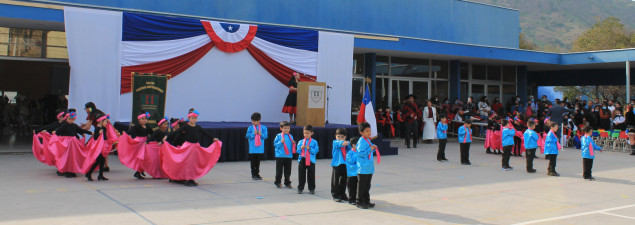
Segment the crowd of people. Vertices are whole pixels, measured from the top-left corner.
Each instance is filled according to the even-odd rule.
[[[538,121],[537,128],[539,133],[548,130],[545,126],[544,122],[546,118],[562,125],[559,130],[558,137],[562,136],[561,131],[568,136],[574,134],[581,134],[583,125],[587,124],[594,130],[626,130],[629,124],[627,112],[630,112],[635,100],[631,100],[625,107],[622,103],[611,99],[600,101],[597,97],[591,101],[583,100],[579,97],[571,101],[566,97],[562,99],[557,99],[553,102],[543,95],[539,100],[530,95],[526,102],[522,102],[519,96],[514,96],[504,105],[497,96],[492,102],[487,96],[481,96],[477,102],[473,97],[468,97],[466,103],[456,98],[452,103],[446,98],[441,102],[438,96],[428,100],[422,105],[416,102],[417,96],[409,95],[401,104],[397,104],[393,107],[378,107],[376,111],[376,117],[379,133],[388,138],[397,137],[405,139],[407,148],[416,147],[418,142],[430,144],[436,137],[435,129],[441,115],[446,116],[449,120],[458,121],[463,121],[468,118],[475,122],[488,123],[487,127],[476,130],[476,135],[485,137],[486,133],[484,129],[497,130],[496,126],[500,125],[500,120],[504,118],[514,118],[512,125],[518,130],[526,130],[526,123],[530,117]],[[519,155],[517,152],[512,155]]]
[[[55,112],[60,109],[66,109],[68,102],[64,95],[46,95],[45,97],[38,99],[33,99],[19,93],[12,100],[6,95],[0,96],[0,131],[2,131],[1,135],[30,135],[30,130],[36,127],[55,121]]]

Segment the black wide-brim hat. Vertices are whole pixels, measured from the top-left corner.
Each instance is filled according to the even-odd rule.
[[[405,99],[406,100],[410,98],[410,97],[414,97],[412,98],[417,99],[417,96],[413,94],[410,94],[406,96]]]

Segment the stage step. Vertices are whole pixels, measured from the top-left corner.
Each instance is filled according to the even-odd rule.
[[[373,144],[377,145],[379,149],[381,155],[398,155],[398,147],[391,147],[390,144],[390,140],[386,139],[387,140],[384,139],[382,134],[378,134],[378,137],[373,140],[372,139]]]

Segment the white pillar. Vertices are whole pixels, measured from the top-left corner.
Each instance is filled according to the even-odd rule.
[[[630,102],[630,68],[630,63],[627,59],[626,64],[626,98],[625,103]]]

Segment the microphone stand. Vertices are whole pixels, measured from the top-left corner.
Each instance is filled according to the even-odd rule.
[[[330,93],[329,89],[332,89],[332,87],[328,85],[325,87],[327,87],[326,92],[326,100],[327,104],[326,113],[326,124],[325,126],[329,124],[329,119],[328,121],[329,115],[329,103]]]

